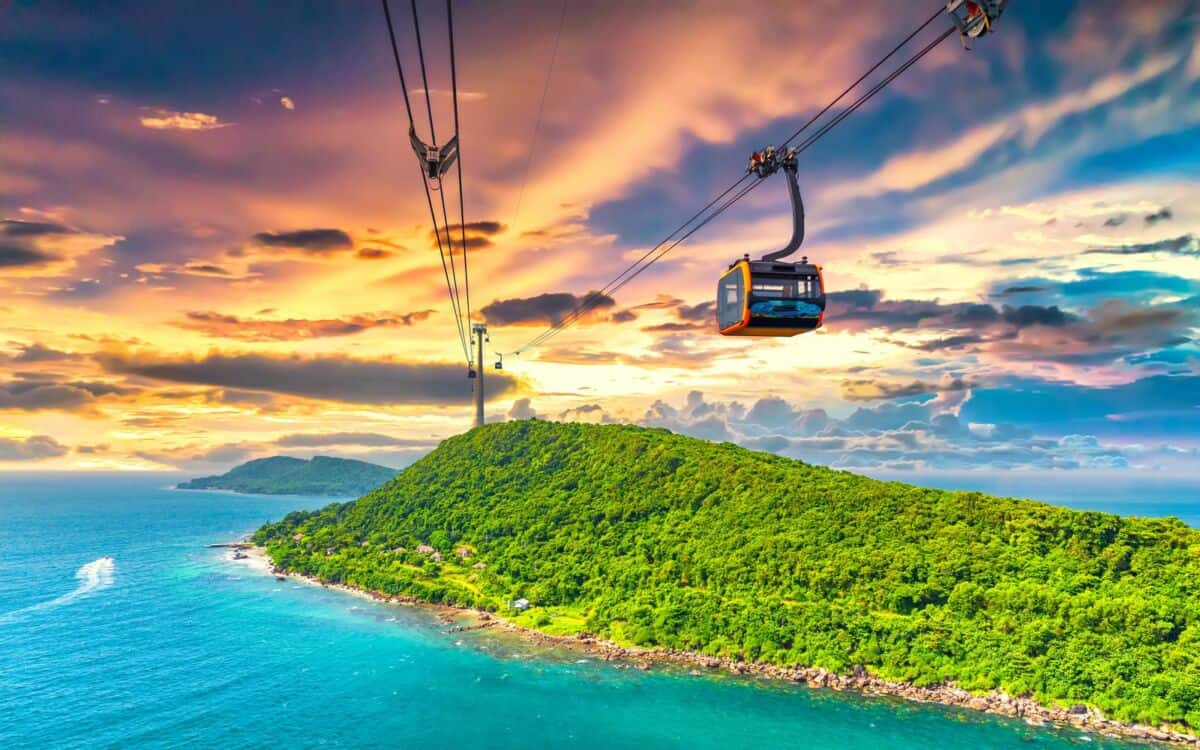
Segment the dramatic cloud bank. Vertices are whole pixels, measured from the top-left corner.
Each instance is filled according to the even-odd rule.
[[[150,355],[104,353],[96,357],[106,372],[172,382],[218,386],[361,404],[421,404],[468,403],[471,396],[461,385],[464,372],[461,366],[451,364],[359,360],[343,357],[275,357],[253,354],[211,354],[198,358],[173,358]],[[513,377],[500,374],[489,379],[492,393],[497,397],[516,391],[519,385]]]
[[[279,38],[279,13],[255,3],[221,3],[182,15],[172,4],[115,5],[92,15],[45,3],[21,7],[22,51],[0,67],[5,114],[0,153],[0,432],[7,467],[33,460],[52,468],[214,470],[251,456],[323,451],[400,466],[473,423],[472,397],[483,387],[489,417],[633,421],[839,466],[940,471],[1020,469],[1199,476],[1200,186],[1187,169],[1200,159],[1200,63],[1191,2],[1012,3],[996,30],[967,53],[950,38],[800,155],[808,231],[801,253],[823,265],[829,303],[823,330],[790,339],[721,338],[715,330],[715,280],[733,259],[781,247],[792,229],[786,187],[775,177],[637,275],[625,271],[742,174],[750,151],[784,140],[925,17],[893,2],[818,0],[793,9],[764,4],[567,5],[555,70],[543,102],[544,54],[495,54],[497,38],[524,50],[550,50],[558,28],[537,3],[456,11],[462,185],[456,168],[427,196],[413,158],[390,50],[376,16],[348,3],[320,3],[288,31],[288,44],[305,51],[304,81],[294,80],[294,57],[243,40]],[[445,80],[429,81],[436,138],[443,143],[455,117]],[[206,64],[166,58],[144,39],[190,39]],[[460,340],[457,324],[488,323],[484,362]],[[522,347],[586,303],[589,310],[539,347]],[[96,67],[82,61],[120,60],[96,90]],[[413,46],[402,45],[403,64],[418,66]],[[543,112],[536,145],[530,117]],[[434,138],[421,111],[419,136]]]

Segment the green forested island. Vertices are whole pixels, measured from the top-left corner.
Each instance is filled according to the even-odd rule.
[[[782,665],[812,665],[845,672],[861,667],[879,677],[926,685],[950,681],[971,690],[1001,689],[1048,703],[1086,703],[1119,720],[1200,728],[1200,532],[1175,519],[1134,519],[970,492],[950,492],[876,480],[780,457],[643,428],[523,421],[486,426],[445,441],[437,450],[357,501],[289,515],[254,535],[281,568],[376,591],[503,612],[521,624],[558,634],[589,632],[624,644],[666,647]],[[532,604],[523,614],[509,608],[520,597]]]
[[[280,456],[249,461],[221,475],[193,479],[179,484],[177,489],[196,490],[214,489],[257,494],[286,494],[340,497],[362,495],[394,478],[398,472],[394,469],[362,461],[315,455],[311,460]]]

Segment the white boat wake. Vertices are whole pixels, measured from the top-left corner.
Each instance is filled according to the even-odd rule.
[[[89,594],[106,588],[112,584],[115,565],[111,557],[105,556],[81,566],[74,574],[79,583],[75,589],[54,599],[9,612],[0,615],[0,625],[15,621],[37,612],[53,609],[70,603]]]

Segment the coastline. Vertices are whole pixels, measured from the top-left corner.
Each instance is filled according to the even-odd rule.
[[[625,647],[590,635],[556,636],[518,625],[496,614],[466,607],[433,603],[406,596],[393,596],[276,568],[265,549],[251,544],[240,543],[235,546],[246,555],[237,561],[265,573],[335,590],[380,603],[415,606],[437,614],[449,625],[458,617],[472,618],[474,625],[454,625],[447,632],[489,629],[499,629],[530,642],[582,652],[601,661],[618,662],[647,671],[657,664],[667,664],[690,669],[692,675],[723,672],[738,676],[777,680],[840,692],[854,692],[871,696],[889,696],[917,703],[929,703],[968,709],[1007,718],[1020,719],[1030,726],[1069,728],[1116,738],[1166,743],[1177,746],[1200,748],[1200,736],[1185,733],[1166,727],[1156,727],[1107,719],[1097,710],[1081,705],[1064,708],[1045,706],[1028,697],[1012,696],[998,689],[980,695],[951,685],[923,686],[885,680],[860,670],[844,676],[818,667],[784,667],[672,649]]]
[[[323,501],[335,502],[356,499],[360,495],[329,495],[294,493],[260,492],[249,492],[240,490],[223,488],[193,488],[183,487],[179,483],[166,486],[162,489],[171,491],[188,492],[206,492],[226,495],[260,497],[315,499]]]

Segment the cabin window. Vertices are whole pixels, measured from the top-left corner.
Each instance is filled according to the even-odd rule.
[[[794,285],[785,281],[768,281],[759,282],[757,281],[752,284],[752,289],[756,296],[768,298],[784,298],[794,296]]]
[[[752,280],[751,289],[753,299],[765,300],[778,299],[786,300],[799,299],[816,299],[822,295],[819,277],[815,276],[791,277],[782,277],[768,276],[766,277],[757,277]]]
[[[739,296],[738,285],[735,283],[725,283],[725,305],[739,305]]]

